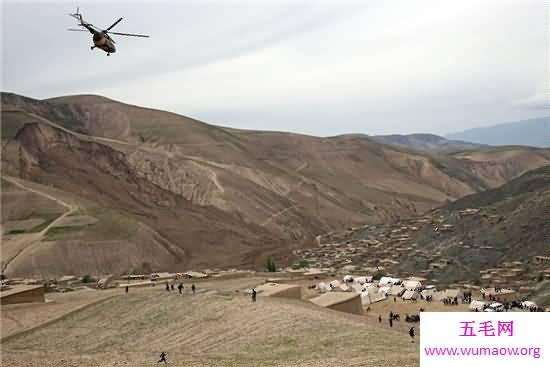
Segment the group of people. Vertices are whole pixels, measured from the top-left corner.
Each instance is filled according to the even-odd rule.
[[[394,320],[399,322],[400,318],[399,314],[392,313],[394,312],[390,310],[388,317],[388,320],[390,328],[392,328]],[[409,328],[409,335],[411,338],[411,342],[414,342],[415,332],[415,327],[413,326]],[[378,318],[379,323],[382,323],[382,317],[380,314]],[[408,319],[408,314],[407,317]]]
[[[175,291],[173,282],[172,284],[171,284],[167,282],[166,281],[165,286],[166,291]],[[179,292],[179,294],[183,294],[184,287],[183,283],[180,282],[177,287]],[[194,283],[191,286],[192,293],[195,294],[196,292],[196,287]],[[129,286],[126,286],[125,289],[125,293],[129,293]]]
[[[458,297],[447,297],[442,299],[442,303],[445,305],[458,305]]]
[[[167,281],[165,284],[166,291],[173,291],[174,289],[174,284],[169,284]],[[179,294],[183,294],[184,287],[183,283],[180,282],[178,285],[178,290]],[[196,287],[194,283],[191,286],[192,293],[195,294],[196,292]]]

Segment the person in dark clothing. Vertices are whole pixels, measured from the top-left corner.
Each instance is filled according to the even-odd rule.
[[[254,288],[252,290],[252,302],[256,302],[256,292]]]
[[[193,294],[197,293],[196,292],[196,287],[194,283],[193,283],[191,287]]]
[[[393,319],[391,318],[389,318],[389,325],[391,329],[393,326]]]
[[[411,327],[409,331],[409,334],[411,338],[411,342],[414,343],[415,332],[414,327]]]
[[[183,290],[183,288],[184,288],[182,283],[179,283],[178,288],[179,294],[182,294]]]
[[[160,356],[160,360],[157,363],[165,362],[163,363],[167,364],[167,359],[166,361],[167,354],[165,352],[161,352]]]
[[[172,283],[171,285],[171,290],[173,291],[174,290],[174,286]]]
[[[382,321],[382,317],[380,314],[378,318],[379,323],[383,322]]]
[[[166,291],[170,291],[170,287],[168,282],[166,282],[165,285]]]
[[[129,288],[127,285],[125,288],[125,293],[127,294],[129,292]]]

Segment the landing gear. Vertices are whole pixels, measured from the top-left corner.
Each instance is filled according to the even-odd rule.
[[[92,50],[97,46],[92,46],[91,45],[90,50]]]
[[[107,56],[110,56],[110,53],[107,53]]]

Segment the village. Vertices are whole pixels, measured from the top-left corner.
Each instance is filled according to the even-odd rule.
[[[275,272],[259,272],[247,270],[217,270],[189,271],[181,273],[164,272],[148,274],[130,274],[119,276],[110,275],[95,279],[89,276],[79,277],[70,275],[50,280],[45,283],[37,279],[3,279],[0,290],[0,298],[2,306],[24,303],[48,303],[51,295],[62,293],[78,293],[84,289],[100,292],[108,290],[129,293],[137,289],[164,288],[169,292],[188,293],[196,289],[203,291],[207,288],[216,288],[217,283],[232,281],[232,291],[245,295],[256,293],[261,296],[279,297],[307,301],[322,307],[358,315],[373,316],[386,318],[386,313],[396,314],[403,313],[406,321],[420,322],[420,311],[485,311],[489,312],[512,311],[545,311],[516,290],[498,287],[486,288],[465,284],[442,288],[425,278],[412,276],[404,278],[389,276],[381,276],[381,267],[362,273],[352,265],[344,265],[341,269],[319,268],[297,269],[288,268]]]
[[[512,309],[544,311],[544,305],[539,306],[530,299],[536,283],[550,279],[550,256],[539,255],[527,262],[518,261],[504,262],[497,267],[480,269],[477,279],[466,274],[464,278],[450,282],[445,275],[449,267],[456,266],[457,260],[443,256],[441,251],[422,250],[416,241],[427,236],[438,237],[453,232],[458,219],[466,217],[476,217],[491,221],[499,221],[498,217],[486,209],[468,208],[456,212],[413,218],[389,224],[367,225],[338,233],[330,233],[317,237],[318,246],[301,250],[295,250],[293,254],[298,260],[291,266],[266,272],[232,269],[208,269],[178,273],[160,272],[145,274],[106,275],[97,277],[68,275],[53,279],[3,279],[0,288],[1,305],[31,302],[46,302],[47,294],[71,292],[84,288],[98,290],[120,288],[127,292],[131,289],[163,286],[172,291],[176,285],[184,288],[190,284],[232,279],[263,279],[254,286],[243,288],[236,282],[235,291],[246,293],[254,289],[260,294],[306,300],[320,306],[351,313],[365,315],[388,312],[392,309],[408,311],[417,320],[421,310],[434,310],[507,311]],[[476,244],[458,243],[460,247],[468,248]],[[399,305],[410,304],[405,307]]]
[[[341,334],[333,335],[333,340],[342,340],[337,335],[347,335],[353,329],[353,338],[361,338],[365,335],[378,335],[368,343],[369,352],[362,352],[338,342],[339,347],[353,352],[356,358],[388,347],[381,335],[402,351],[394,356],[408,363],[416,358],[415,336],[419,336],[423,312],[550,312],[546,298],[536,298],[533,289],[540,284],[546,284],[550,270],[550,257],[543,254],[534,257],[528,262],[503,262],[500,266],[480,270],[478,279],[466,276],[460,281],[450,282],[445,272],[457,264],[437,251],[422,250],[414,240],[426,235],[441,236],[454,230],[454,223],[441,216],[415,218],[393,224],[371,225],[320,236],[316,247],[295,251],[295,263],[277,268],[271,258],[264,271],[241,269],[198,269],[179,272],[158,272],[137,274],[67,275],[49,279],[27,278],[3,278],[0,285],[0,298],[2,317],[2,343],[13,346],[10,358],[17,360],[17,344],[27,336],[39,339],[41,344],[57,338],[42,339],[41,332],[56,333],[55,325],[74,325],[75,320],[90,320],[90,327],[109,338],[113,331],[95,326],[92,318],[103,325],[113,307],[120,327],[131,328],[137,333],[157,326],[157,317],[170,323],[177,320],[183,327],[194,321],[203,331],[201,336],[194,336],[192,331],[172,326],[185,338],[184,349],[171,349],[170,358],[196,363],[193,348],[211,348],[211,340],[221,340],[220,349],[230,340],[233,331],[246,336],[252,322],[256,343],[253,360],[264,358],[266,350],[280,350],[282,344],[259,332],[266,326],[258,320],[268,320],[271,330],[284,330],[286,340],[315,340],[314,345],[327,343],[318,327],[339,328]],[[148,356],[128,357],[127,365],[154,357],[156,351],[163,347],[148,348]],[[68,334],[61,337],[56,350],[64,350],[65,340],[76,340]],[[303,320],[300,331],[295,334],[292,327],[299,320]],[[462,216],[477,215],[479,210],[461,211]],[[298,353],[295,358],[304,352],[302,347],[283,350]],[[226,319],[232,320],[233,327],[223,327]],[[172,340],[164,335],[162,342],[171,345]],[[86,350],[86,344],[80,343],[77,350]],[[309,325],[314,319],[318,322],[311,330]],[[122,346],[126,339],[118,338]]]
[[[397,221],[393,224],[369,225],[357,228],[351,228],[342,233],[330,233],[318,237],[319,247],[303,250],[295,250],[294,254],[300,259],[300,264],[323,269],[339,269],[353,273],[381,274],[406,278],[419,277],[433,284],[445,287],[473,289],[490,288],[512,288],[525,297],[534,290],[534,283],[550,279],[550,252],[534,256],[528,261],[505,261],[494,267],[480,268],[478,272],[461,271],[468,268],[468,264],[459,263],[458,259],[443,255],[441,248],[434,251],[425,249],[417,243],[428,237],[439,239],[454,232],[457,218],[472,217],[472,220],[485,220],[491,222],[499,222],[500,216],[490,213],[487,209],[469,208],[445,215],[428,216]],[[475,247],[491,256],[495,249],[490,245],[470,243],[465,240],[456,242],[457,248],[468,249]]]

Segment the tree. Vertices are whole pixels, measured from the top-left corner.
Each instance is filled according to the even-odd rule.
[[[265,266],[267,271],[270,272],[276,272],[277,270],[276,264],[275,263],[272,257],[268,257],[266,260],[266,262]]]
[[[92,276],[88,275],[84,275],[81,279],[81,282],[84,283],[92,283],[96,281]]]

